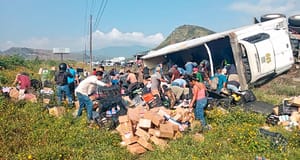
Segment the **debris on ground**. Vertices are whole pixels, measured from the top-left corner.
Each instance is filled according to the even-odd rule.
[[[296,97],[285,98],[282,103],[282,104],[279,105],[274,107],[273,109],[273,113],[269,114],[267,118],[267,123],[269,124],[276,125],[280,125],[284,126],[286,130],[290,130],[293,128],[298,128],[300,131],[300,96]]]

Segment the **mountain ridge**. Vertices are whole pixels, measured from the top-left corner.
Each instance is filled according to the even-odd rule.
[[[168,45],[204,36],[215,33],[212,31],[203,27],[192,25],[183,25],[178,27],[162,42],[156,47],[151,50],[156,50],[164,47]],[[119,57],[132,58],[135,54],[140,53],[147,53],[151,48],[143,46],[137,45],[130,46],[119,46],[109,47],[98,49],[93,50],[93,59],[98,61],[101,60],[110,59],[115,57]],[[16,54],[22,56],[27,59],[33,59],[37,57],[40,59],[49,60],[60,60],[60,55],[53,54],[52,50],[42,49],[37,49],[22,47],[12,47],[9,49],[4,51],[0,51],[0,55],[11,55]],[[84,58],[84,51],[76,51],[69,54],[64,55],[64,59],[69,60],[73,60],[82,61]],[[85,59],[89,61],[89,51],[86,51]]]

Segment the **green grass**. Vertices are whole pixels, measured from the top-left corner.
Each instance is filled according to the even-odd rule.
[[[205,133],[205,141],[201,142],[197,141],[193,138],[194,132],[192,131],[183,134],[183,137],[176,140],[169,141],[169,147],[165,149],[161,149],[155,146],[155,151],[149,151],[142,155],[133,155],[128,152],[126,148],[120,146],[121,138],[117,133],[96,128],[92,129],[87,127],[85,114],[79,119],[73,119],[72,114],[73,110],[67,110],[67,114],[61,118],[57,118],[50,116],[46,110],[43,110],[41,105],[32,103],[18,102],[11,102],[1,97],[0,106],[0,133],[1,137],[0,142],[0,159],[26,159],[30,158],[39,159],[225,159],[253,159],[257,156],[263,156],[270,159],[297,159],[300,155],[300,135],[295,131],[289,132],[279,127],[272,127],[273,130],[281,133],[288,138],[289,143],[287,147],[287,151],[282,151],[281,148],[271,148],[269,139],[262,137],[257,131],[264,123],[266,117],[252,113],[246,113],[237,108],[226,114],[217,109],[207,112],[208,122],[212,125],[213,129]]]

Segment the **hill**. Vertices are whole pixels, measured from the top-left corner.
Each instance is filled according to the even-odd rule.
[[[184,41],[200,37],[215,33],[215,32],[210,30],[203,27],[192,25],[182,25],[175,29],[162,43],[153,50],[156,50],[162,48],[168,45]]]

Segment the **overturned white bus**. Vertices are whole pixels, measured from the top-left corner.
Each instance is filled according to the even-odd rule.
[[[151,51],[146,55],[142,57],[145,64],[150,68],[154,67],[159,63],[170,60],[175,64],[183,66],[188,61],[199,62],[205,59],[209,61],[211,74],[213,76],[215,67],[221,64],[221,62],[225,59],[231,64],[235,64],[242,90],[248,89],[249,85],[258,83],[271,78],[277,75],[287,71],[291,68],[294,62],[293,54],[289,36],[288,27],[286,18],[278,18],[272,20],[243,27],[194,39],[170,45],[155,51]]]

